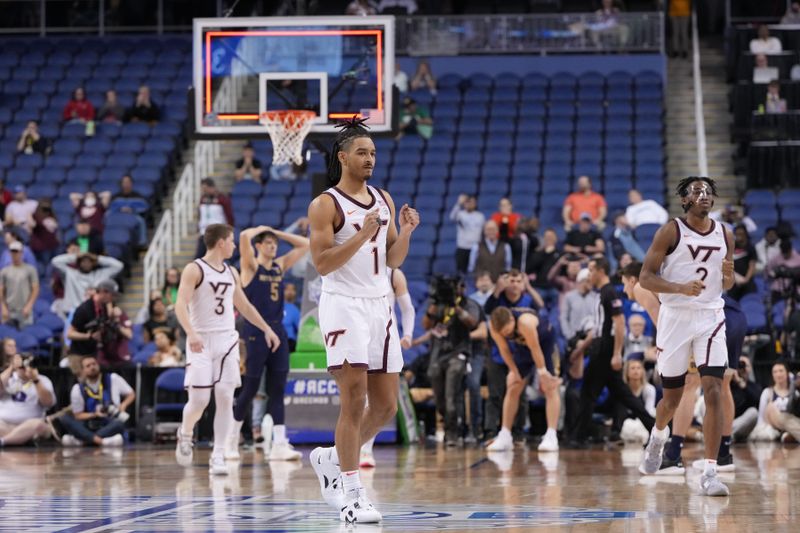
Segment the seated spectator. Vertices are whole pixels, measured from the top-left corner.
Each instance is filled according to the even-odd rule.
[[[234,226],[234,216],[230,198],[219,191],[213,178],[206,178],[201,181],[201,195],[199,208],[198,225],[199,236],[196,253],[196,257],[201,257],[206,254],[206,249],[203,239],[206,227],[212,224],[220,223]]]
[[[713,211],[709,214],[709,218],[724,225],[730,232],[734,231],[736,226],[743,225],[749,234],[757,231],[757,226],[750,216],[744,215],[744,208],[738,205],[728,204],[722,209]]]
[[[181,271],[173,266],[172,268],[168,269],[165,275],[165,282],[162,291],[164,303],[166,304],[168,310],[173,309],[177,299],[178,288],[181,276]]]
[[[783,25],[796,25],[800,24],[800,2],[791,2],[786,12],[782,18],[780,23]]]
[[[90,101],[86,99],[85,91],[81,86],[74,90],[71,98],[64,107],[62,115],[63,121],[70,123],[86,123],[94,120],[95,116],[95,111],[94,107]]]
[[[436,79],[432,72],[431,68],[428,62],[424,61],[419,61],[415,74],[411,77],[410,86],[411,91],[413,91],[426,87],[432,95],[437,95],[437,84]]]
[[[735,418],[733,424],[732,438],[734,442],[740,442],[746,440],[755,427],[758,421],[758,409],[761,392],[761,387],[755,382],[752,372],[751,363],[747,357],[741,356],[739,360],[739,364],[735,374],[733,374],[730,386],[734,402],[734,414]]]
[[[13,196],[11,192],[5,187],[5,182],[3,178],[0,178],[0,220],[4,220],[5,214],[5,209],[8,204],[13,200]]]
[[[601,254],[605,252],[605,243],[601,234],[592,227],[592,216],[588,213],[583,213],[580,218],[577,228],[571,230],[567,235],[565,243],[563,248],[566,253],[578,254],[587,257],[596,254]]]
[[[107,447],[124,446],[124,439],[122,434],[125,430],[125,423],[129,418],[127,411],[135,399],[135,391],[119,374],[101,372],[97,359],[93,356],[87,356],[81,360],[81,380],[73,386],[70,396],[72,413],[63,416],[59,419],[66,432],[62,438],[62,445],[67,446],[81,446],[85,444]]]
[[[753,83],[769,83],[774,80],[778,80],[780,77],[778,67],[769,67],[767,56],[764,54],[759,54],[755,56],[755,64],[753,72]]]
[[[470,274],[476,271],[485,271],[489,273],[495,283],[502,272],[510,270],[511,266],[512,253],[510,245],[499,240],[499,230],[497,225],[493,220],[489,220],[484,224],[483,237],[478,244],[473,245],[470,254],[467,270]]]
[[[377,6],[372,0],[353,0],[347,7],[345,13],[346,15],[355,16],[368,16],[377,14]]]
[[[588,269],[581,269],[576,278],[576,287],[565,293],[559,312],[559,321],[561,328],[561,333],[568,343],[585,331],[585,324],[593,315],[597,308],[597,301],[590,282]]]
[[[58,234],[59,232],[59,224],[52,206],[51,199],[42,199],[38,204],[36,210],[33,215],[33,228],[30,238],[30,247],[40,265],[45,266],[49,265],[60,245]]]
[[[611,44],[619,46],[623,46],[627,43],[630,32],[629,27],[625,24],[620,23],[619,19],[620,9],[614,5],[614,0],[601,0],[601,7],[595,13],[595,22],[589,25],[590,35],[595,45],[599,47],[603,46],[603,37],[605,36],[611,39]]]
[[[749,234],[743,225],[738,225],[734,231],[734,243],[735,243],[733,256],[735,285],[728,290],[728,294],[737,301],[747,294],[756,292],[757,288],[754,279],[757,257],[755,249],[750,240]]]
[[[627,360],[630,355],[637,354],[641,354],[647,361],[654,361],[656,356],[656,351],[653,337],[644,334],[646,323],[644,316],[635,312],[628,319],[628,333],[625,339],[623,347],[623,358]]]
[[[772,367],[772,386],[764,389],[760,397],[758,413],[758,422],[755,428],[749,436],[750,440],[769,441],[778,439],[781,435],[781,414],[786,412],[789,407],[795,400],[797,393],[793,383],[793,378],[787,364],[783,361],[776,361]]]
[[[400,113],[400,123],[399,125],[400,131],[396,137],[397,140],[408,134],[416,134],[425,139],[430,139],[433,134],[433,121],[427,108],[423,106],[419,106],[413,98],[407,96],[403,101],[403,106]]]
[[[782,52],[782,43],[777,37],[771,37],[768,26],[763,24],[758,27],[758,37],[751,40],[749,44],[750,52],[754,54],[764,54],[768,55],[773,54],[777,54]]]
[[[0,449],[7,446],[24,445],[35,439],[45,438],[53,434],[45,419],[46,411],[56,405],[56,397],[52,382],[47,376],[41,375],[33,365],[33,356],[16,354],[16,342],[12,339],[4,339],[4,345],[8,342],[10,346],[3,362],[4,368],[0,374]]]
[[[487,300],[494,293],[494,284],[489,273],[484,271],[475,273],[475,291],[468,296],[483,308]]]
[[[105,96],[105,100],[96,115],[98,120],[103,122],[120,124],[125,117],[125,111],[124,106],[118,102],[116,91],[112,90],[107,90]]]
[[[175,346],[175,340],[169,332],[164,330],[159,330],[155,333],[154,342],[156,346],[156,350],[152,356],[148,359],[148,365],[155,367],[175,367],[184,366],[183,357],[180,349]]]
[[[539,239],[538,235],[539,221],[537,217],[520,217],[515,229],[513,237],[509,240],[512,250],[512,267],[523,271],[527,271],[526,261],[531,250],[536,250],[539,246]]]
[[[765,108],[766,113],[773,113],[778,114],[787,112],[787,103],[785,99],[781,98],[780,93],[780,83],[778,80],[774,80],[768,83]]]
[[[791,281],[792,273],[786,270],[800,268],[800,253],[793,249],[791,240],[787,237],[780,240],[780,254],[774,257],[768,262],[764,272],[767,278],[771,281],[770,285],[773,301],[781,300],[791,296],[792,289],[796,285]],[[798,290],[796,295],[800,295],[800,290]]]
[[[511,202],[508,198],[502,198],[499,202],[497,211],[491,215],[491,219],[498,225],[500,238],[503,242],[510,242],[515,236],[517,230],[517,226],[522,216],[518,213],[513,212],[513,206]]]
[[[622,255],[626,253],[630,255],[635,260],[640,262],[644,260],[645,252],[636,239],[624,213],[617,213],[614,218],[614,229],[610,241],[611,249],[616,260],[619,261]]]
[[[540,244],[535,249],[529,248],[528,252],[528,256],[525,262],[526,267],[526,271],[533,287],[540,293],[547,303],[548,307],[552,307],[558,296],[558,291],[553,287],[548,279],[548,274],[558,260],[561,254],[559,247],[557,233],[551,227],[544,231]]]
[[[35,121],[29,121],[26,127],[21,134],[17,144],[17,153],[26,155],[37,154],[46,154],[49,150],[49,141],[41,135],[38,130],[38,123]]]
[[[144,323],[142,333],[145,342],[152,342],[155,338],[155,334],[159,331],[166,331],[173,339],[177,336],[178,324],[174,313],[169,313],[164,302],[159,296],[151,299],[149,306],[149,319]]]
[[[637,189],[631,189],[628,194],[629,205],[626,209],[625,214],[627,220],[630,226],[634,229],[639,226],[645,224],[657,224],[662,225],[666,223],[669,218],[668,211],[656,201],[649,199],[644,201],[641,194]]]
[[[154,123],[159,121],[161,117],[161,113],[159,107],[151,100],[149,87],[144,85],[139,88],[133,107],[127,109],[124,118],[126,122],[143,122]]]
[[[578,190],[567,196],[563,207],[562,214],[565,229],[568,231],[572,230],[579,221],[583,214],[588,214],[590,218],[591,223],[601,230],[605,227],[605,220],[607,213],[607,205],[603,196],[599,193],[593,192],[591,181],[588,176],[581,176],[577,181]]]
[[[77,222],[75,228],[77,235],[71,242],[76,244],[81,253],[88,253],[96,255],[102,254],[104,247],[101,235],[92,228],[88,220],[80,218]]]
[[[456,224],[456,244],[455,259],[457,272],[463,274],[467,272],[472,247],[480,242],[486,217],[477,208],[477,201],[474,195],[460,194],[456,204],[450,212],[449,219]]]
[[[417,10],[417,4],[415,0],[381,0],[378,6],[378,10],[381,14],[402,15],[413,15]]]
[[[248,142],[243,148],[242,154],[242,158],[238,160],[235,165],[236,169],[234,175],[237,182],[245,179],[254,181],[258,183],[262,183],[262,163],[254,154],[254,148],[252,144]]]
[[[9,246],[12,258],[11,264],[0,270],[0,304],[2,308],[2,323],[10,324],[19,329],[32,324],[34,319],[33,306],[39,294],[39,282],[37,270],[34,266],[24,263],[22,259],[22,243],[17,241]]]
[[[623,380],[633,396],[640,405],[650,416],[655,417],[656,413],[656,388],[648,380],[642,360],[637,358],[632,358],[625,361],[623,372]],[[649,433],[642,422],[621,402],[617,401],[615,405],[615,427],[622,429],[621,433],[626,440],[637,440],[644,444],[649,439]],[[628,432],[635,432],[639,434],[632,438],[624,434]]]
[[[756,265],[756,273],[761,274],[772,259],[780,255],[780,243],[777,228],[771,226],[766,229],[763,237],[755,246],[757,258]]]
[[[21,236],[25,241],[30,234],[33,227],[33,215],[38,205],[37,201],[27,197],[26,190],[24,186],[19,185],[14,188],[14,198],[6,207],[4,225],[14,227],[18,232],[22,232]]]
[[[5,249],[0,255],[0,269],[4,268],[12,264],[12,258],[13,258],[11,249],[12,245],[18,244],[22,246],[22,251],[21,258],[23,263],[34,266],[37,266],[36,258],[32,250],[19,239],[19,237],[15,231],[9,228],[5,228],[3,231],[3,237],[5,245]]]
[[[69,197],[78,218],[87,221],[90,225],[92,230],[101,234],[104,229],[104,220],[106,211],[111,199],[111,195],[109,191],[104,191],[96,194],[94,191],[89,191],[83,194],[79,193],[70,193]]]
[[[544,303],[541,297],[530,285],[526,276],[516,269],[512,269],[506,273],[503,273],[498,279],[495,285],[493,293],[489,296],[484,305],[485,314],[489,316],[496,307],[544,309]]]
[[[150,209],[149,203],[141,194],[134,190],[134,182],[130,175],[124,175],[120,181],[120,191],[112,196],[108,208],[108,213],[113,213],[117,212],[131,214],[136,216],[138,224],[138,243],[141,247],[147,245],[147,226],[144,216]]]
[[[395,61],[394,85],[396,86],[401,95],[407,93],[409,90],[409,79],[406,73],[403,71],[399,62]]]
[[[99,256],[89,253],[82,252],[77,254],[62,254],[55,257],[52,261],[52,266],[61,273],[64,281],[64,297],[60,307],[55,311],[64,316],[80,305],[84,300],[84,295],[87,289],[98,285],[101,281],[111,279],[121,272],[124,267],[122,262],[112,257]]]

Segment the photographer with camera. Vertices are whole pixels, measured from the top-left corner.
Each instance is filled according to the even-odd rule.
[[[796,355],[797,349],[796,335],[800,328],[800,307],[798,303],[800,295],[800,253],[793,249],[790,237],[784,235],[780,242],[780,254],[770,260],[764,271],[767,278],[770,282],[770,297],[769,308],[781,300],[785,300],[784,323],[784,328],[781,340],[786,349],[786,353],[792,356]]]
[[[72,414],[63,415],[59,420],[65,431],[61,441],[64,446],[80,446],[84,444],[109,447],[121,446],[125,443],[122,434],[125,429],[125,424],[129,417],[127,410],[135,399],[135,391],[122,377],[115,373],[102,373],[97,358],[93,356],[85,356],[81,362],[81,380],[73,386],[70,396]]]
[[[460,277],[436,275],[431,282],[430,299],[426,306],[426,312],[422,320],[423,328],[431,333],[431,352],[428,374],[434,392],[436,408],[444,418],[445,430],[445,441],[448,446],[459,445],[461,435],[459,418],[463,412],[464,379],[468,371],[471,348],[470,332],[477,326],[480,318],[480,306],[464,295],[465,285]]]
[[[5,367],[0,374],[0,448],[12,445],[23,445],[34,439],[48,436],[52,433],[45,419],[45,412],[56,404],[56,398],[52,382],[48,377],[38,374],[33,356],[16,354],[16,342],[11,338],[3,340],[3,346],[6,356]]]

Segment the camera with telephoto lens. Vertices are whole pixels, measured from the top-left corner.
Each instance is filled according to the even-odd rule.
[[[93,334],[99,331],[101,334],[101,339],[97,341],[97,347],[99,348],[114,343],[118,335],[119,323],[109,315],[102,314],[86,324],[86,333]]]
[[[451,307],[455,306],[459,287],[461,283],[461,278],[457,276],[453,276],[438,274],[432,278],[429,289],[429,292],[432,302],[437,305],[442,305],[447,307]]]
[[[792,280],[796,282],[800,281],[800,267],[788,267],[784,265],[780,265],[773,270],[771,277],[777,279],[787,279]]]

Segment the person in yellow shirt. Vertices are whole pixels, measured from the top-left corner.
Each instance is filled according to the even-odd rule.
[[[688,57],[689,43],[689,28],[691,12],[691,0],[670,0],[668,13],[672,29],[672,56],[686,58]]]

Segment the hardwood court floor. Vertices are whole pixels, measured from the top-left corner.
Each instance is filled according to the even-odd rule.
[[[231,476],[209,478],[207,470],[208,448],[201,448],[195,452],[195,467],[184,469],[175,464],[173,447],[133,446],[120,450],[44,448],[0,451],[0,532],[124,532],[265,531],[280,532],[374,531],[399,532],[428,531],[588,531],[592,532],[797,531],[800,514],[800,446],[763,444],[735,446],[736,473],[723,475],[733,492],[729,498],[710,498],[697,495],[697,472],[673,478],[641,477],[636,470],[642,448],[634,447],[542,454],[524,449],[490,456],[478,449],[376,447],[377,469],[362,471],[362,478],[385,518],[381,526],[346,528],[338,523],[338,515],[320,502],[318,483],[309,464],[265,463],[261,451],[243,451],[241,465]],[[683,457],[693,459],[701,455],[698,445],[690,445]]]

